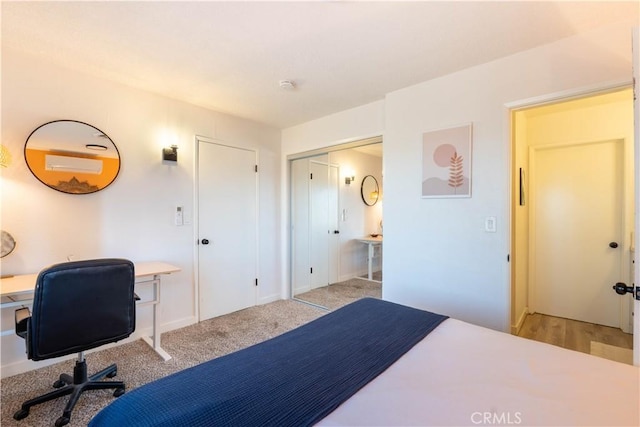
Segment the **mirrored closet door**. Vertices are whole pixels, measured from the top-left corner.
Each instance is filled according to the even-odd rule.
[[[331,309],[335,309],[357,299],[367,296],[380,298],[382,282],[382,144],[378,143],[317,154],[290,160],[291,185],[291,286],[293,298]]]

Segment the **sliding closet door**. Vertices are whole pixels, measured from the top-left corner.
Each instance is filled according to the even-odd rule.
[[[300,159],[291,162],[291,259],[292,295],[295,297],[310,291],[310,248],[309,229],[310,219],[309,186],[308,182],[309,172],[309,163],[308,159]]]
[[[309,185],[310,193],[310,255],[311,263],[310,267],[311,279],[311,288],[314,289],[321,287],[326,287],[329,283],[329,187],[328,166],[326,162],[322,163],[312,160],[309,165],[310,173]]]
[[[291,256],[292,266],[292,295],[296,298],[322,306],[327,306],[328,285],[337,280],[339,263],[338,205],[339,201],[338,188],[338,168],[328,163],[328,154],[308,158],[298,159],[291,162],[291,234],[292,252]]]

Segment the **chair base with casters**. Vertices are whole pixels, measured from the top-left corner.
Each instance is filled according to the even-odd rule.
[[[13,417],[17,420],[21,420],[29,415],[29,411],[32,406],[52,400],[65,395],[71,395],[61,417],[56,420],[55,427],[62,427],[70,422],[71,413],[80,396],[84,391],[98,389],[115,389],[113,396],[118,397],[125,393],[125,384],[121,381],[102,381],[104,377],[111,378],[116,377],[117,371],[117,365],[113,364],[99,372],[87,378],[87,367],[83,352],[79,354],[74,369],[73,377],[67,374],[61,374],[58,380],[54,382],[53,387],[57,389],[41,396],[31,399],[23,403],[20,410],[15,413]]]
[[[17,421],[26,418],[33,406],[65,396],[70,396],[62,414],[55,422],[56,427],[64,426],[70,422],[71,414],[83,391],[98,389],[114,389],[113,395],[117,397],[125,393],[125,384],[121,381],[102,381],[106,378],[114,378],[118,367],[114,364],[89,377],[84,352],[128,337],[135,329],[135,297],[134,292],[135,278],[134,265],[130,260],[112,258],[69,262],[54,265],[43,270],[38,275],[31,312],[26,306],[15,311],[15,335],[25,339],[28,359],[36,361],[50,359],[71,354],[77,354],[73,375],[62,374],[53,384],[54,390],[25,402],[13,416]],[[73,310],[60,310],[68,305]]]

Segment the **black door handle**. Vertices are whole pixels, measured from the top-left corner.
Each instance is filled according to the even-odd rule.
[[[618,247],[618,243],[616,242],[610,242],[609,245],[610,248],[616,248]]]
[[[334,234],[338,234],[341,232],[338,230],[334,230],[333,232]]]
[[[632,286],[628,286],[624,283],[620,282],[617,282],[613,287],[617,294],[621,295],[625,295],[627,293],[633,293],[634,291],[634,287]]]
[[[203,245],[207,245],[209,244],[209,240],[207,239],[202,239],[201,242]]]

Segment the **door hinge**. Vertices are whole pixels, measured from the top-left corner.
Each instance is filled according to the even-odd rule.
[[[258,165],[255,165],[255,171],[257,174],[258,170]]]
[[[313,269],[311,266],[310,270],[310,274],[313,274]]]
[[[312,172],[310,175],[310,179],[313,179],[313,175]]]
[[[255,281],[255,286],[258,286],[258,278],[256,278]]]

